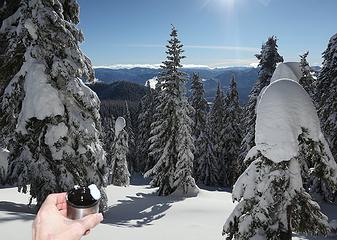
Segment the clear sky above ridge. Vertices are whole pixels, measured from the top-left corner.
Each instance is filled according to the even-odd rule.
[[[259,52],[262,44],[270,36],[275,34],[278,38],[279,51],[286,61],[298,61],[298,55],[309,49],[309,60],[312,65],[321,65],[321,54],[326,48],[329,38],[337,32],[337,0],[168,0],[78,0],[81,8],[80,29],[84,32],[85,40],[81,47],[92,61],[93,65],[132,64],[159,64],[165,59],[164,47],[169,36],[171,23],[175,25],[181,40],[184,45],[186,58],[183,63],[188,64],[207,65],[212,67],[219,66],[247,65],[258,62],[253,55]]]

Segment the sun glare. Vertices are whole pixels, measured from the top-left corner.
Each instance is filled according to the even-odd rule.
[[[219,10],[224,11],[228,14],[232,12],[234,8],[235,4],[236,1],[239,1],[237,0],[205,0],[203,6],[204,7],[213,7],[218,9]]]

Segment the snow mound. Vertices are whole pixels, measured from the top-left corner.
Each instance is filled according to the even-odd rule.
[[[297,155],[299,149],[298,144],[298,137],[302,132],[302,128],[305,128],[309,130],[310,136],[315,142],[323,139],[316,111],[311,99],[305,90],[295,81],[288,79],[281,80],[275,81],[268,86],[264,92],[257,108],[256,132],[255,139],[257,149],[261,151],[264,156],[277,162],[288,160]]]
[[[270,81],[271,83],[278,80],[283,79],[289,79],[299,82],[299,80],[302,76],[302,72],[300,66],[301,65],[297,62],[288,62],[284,63],[280,63],[275,70],[273,75]]]
[[[268,158],[276,162],[287,161],[293,157],[297,156],[299,150],[298,141],[298,137],[302,132],[305,127],[309,132],[309,137],[316,141],[321,141],[328,150],[327,144],[320,129],[320,124],[316,110],[308,94],[298,82],[302,74],[298,63],[280,63],[276,69],[272,77],[270,85],[264,89],[261,94],[257,108],[257,116],[255,129],[256,131],[255,140],[256,146],[251,151],[259,151]]]
[[[125,127],[126,125],[126,120],[122,117],[118,117],[115,123],[115,134],[117,138],[119,134]]]

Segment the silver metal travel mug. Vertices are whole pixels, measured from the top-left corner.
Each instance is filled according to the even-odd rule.
[[[100,199],[96,200],[91,196],[90,191],[87,187],[80,187],[75,189],[69,190],[66,196],[67,206],[67,218],[75,220],[80,219],[90,214],[97,213],[98,213],[99,209],[99,205]]]

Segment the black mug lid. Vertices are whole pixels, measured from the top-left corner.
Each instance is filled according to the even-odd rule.
[[[67,194],[67,203],[74,207],[79,208],[88,208],[93,206],[99,201],[95,199],[92,196],[88,187],[76,187],[78,188],[71,189]]]

